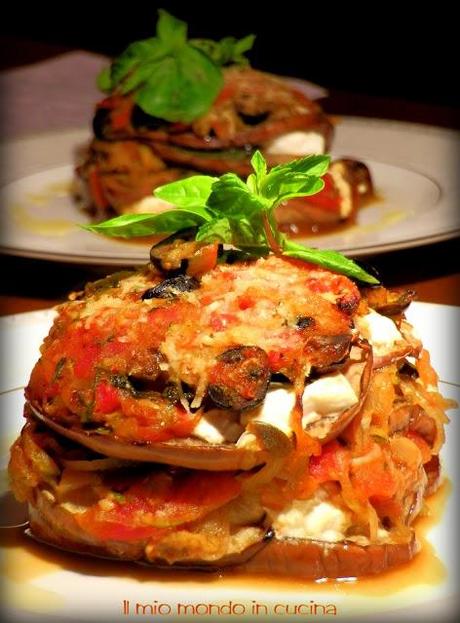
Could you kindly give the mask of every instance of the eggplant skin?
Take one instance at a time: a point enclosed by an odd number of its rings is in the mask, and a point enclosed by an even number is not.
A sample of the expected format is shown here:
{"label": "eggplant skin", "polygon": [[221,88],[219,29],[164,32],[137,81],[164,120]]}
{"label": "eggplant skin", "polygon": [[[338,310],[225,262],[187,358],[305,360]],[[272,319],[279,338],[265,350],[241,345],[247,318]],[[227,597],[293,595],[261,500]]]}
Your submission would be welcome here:
{"label": "eggplant skin", "polygon": [[27,403],[25,409],[25,414],[42,422],[53,431],[99,454],[124,460],[152,463],[152,462],[193,469],[216,471],[249,470],[267,461],[264,451],[251,450],[237,447],[233,444],[209,444],[193,438],[184,438],[151,444],[144,444],[126,443],[110,436],[83,430],[79,428],[68,428],[42,414],[38,405]]}
{"label": "eggplant skin", "polygon": [[361,546],[351,542],[329,543],[321,541],[293,539],[295,538],[275,539],[270,540],[263,549],[255,554],[242,568],[245,573],[249,573],[280,576],[290,576],[309,580],[326,578],[333,579],[348,577],[359,577],[380,574],[393,567],[410,561],[420,550],[420,545],[412,532],[412,537],[409,542],[401,544],[373,544],[366,546]]}
{"label": "eggplant skin", "polygon": [[145,555],[146,541],[139,541],[127,543],[116,541],[99,541],[86,535],[76,523],[70,512],[49,503],[39,492],[33,505],[29,505],[29,534],[37,540],[65,551],[102,558],[138,562],[160,569],[185,570],[218,571],[226,567],[232,567],[245,574],[295,577],[308,580],[327,578],[358,577],[380,574],[393,567],[408,562],[418,553],[420,546],[413,533],[409,542],[401,544],[380,544],[361,546],[351,542],[336,543],[288,538],[277,540],[269,530],[259,542],[250,545],[242,552],[225,556],[219,560],[210,562],[202,561],[183,561],[171,564],[163,560],[146,560]]}
{"label": "eggplant skin", "polygon": [[429,496],[433,494],[437,491],[440,486],[442,482],[442,476],[441,465],[440,460],[438,455],[433,455],[431,459],[428,463],[424,464],[424,469],[427,476],[427,484],[425,492],[425,497]]}

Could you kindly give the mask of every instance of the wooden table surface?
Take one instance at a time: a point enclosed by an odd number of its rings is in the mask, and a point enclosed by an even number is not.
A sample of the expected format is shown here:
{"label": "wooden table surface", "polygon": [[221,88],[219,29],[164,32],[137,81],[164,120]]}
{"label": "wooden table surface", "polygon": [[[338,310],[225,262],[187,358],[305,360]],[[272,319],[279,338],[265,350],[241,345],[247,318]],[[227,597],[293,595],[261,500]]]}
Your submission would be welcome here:
{"label": "wooden table surface", "polygon": [[[434,244],[376,255],[362,259],[377,269],[386,285],[416,289],[419,300],[443,304],[460,305],[460,237]],[[2,287],[0,297],[0,314],[9,314],[47,308],[65,300],[68,292],[80,289],[85,282],[109,273],[114,269],[108,266],[93,266],[68,264],[10,256],[2,256]],[[402,120],[448,127],[458,127],[459,121],[458,111],[450,108],[351,93],[332,91],[323,105],[327,112],[336,115],[344,114]],[[50,57],[67,50],[58,47],[27,42],[23,42],[21,46],[15,46],[18,53],[3,59],[3,69]]]}

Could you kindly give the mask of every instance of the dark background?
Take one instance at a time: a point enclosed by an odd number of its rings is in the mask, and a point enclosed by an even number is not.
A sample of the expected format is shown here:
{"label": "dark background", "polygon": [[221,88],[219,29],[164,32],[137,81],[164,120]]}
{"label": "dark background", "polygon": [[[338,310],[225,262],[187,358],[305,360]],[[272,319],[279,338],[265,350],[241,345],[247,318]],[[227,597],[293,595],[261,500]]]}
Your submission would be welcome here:
{"label": "dark background", "polygon": [[153,36],[157,10],[160,6],[188,22],[191,37],[218,38],[229,35],[240,37],[250,33],[257,34],[256,44],[250,56],[253,67],[272,72],[302,77],[334,89],[456,108],[459,104],[458,73],[458,23],[447,3],[395,2],[315,2],[311,0],[300,2],[270,2],[182,2],[165,0],[158,2],[94,2],[62,2],[58,4],[42,2],[8,4],[8,19],[2,19],[3,65],[7,66],[39,59],[39,49],[35,46],[36,59],[27,57],[27,40],[80,48],[116,55],[132,40]]}
{"label": "dark background", "polygon": [[[212,2],[174,2],[166,0],[155,2],[101,0],[53,3],[44,1],[27,4],[16,0],[5,7],[0,24],[0,67],[9,68],[39,60],[76,48],[117,55],[133,40],[154,35],[158,7],[162,7],[188,22],[191,37],[217,38],[230,35],[241,37],[252,32],[258,36],[250,57],[253,67],[272,72],[302,77],[326,86],[331,96],[320,103],[326,112],[336,115],[366,116],[460,128],[458,52],[460,29],[453,3],[438,1],[427,4],[405,0],[381,2],[369,0],[365,3],[347,0],[341,2],[306,0],[297,3],[284,0],[268,2],[216,0]],[[458,238],[414,249],[407,249],[372,257],[371,261],[389,286],[401,286],[418,290],[421,300],[460,305]],[[46,307],[61,300],[70,289],[77,289],[91,277],[88,267],[33,260],[33,273],[40,277],[31,280],[31,259],[7,257],[2,259],[4,276],[2,288],[9,297],[0,297],[9,313]]]}

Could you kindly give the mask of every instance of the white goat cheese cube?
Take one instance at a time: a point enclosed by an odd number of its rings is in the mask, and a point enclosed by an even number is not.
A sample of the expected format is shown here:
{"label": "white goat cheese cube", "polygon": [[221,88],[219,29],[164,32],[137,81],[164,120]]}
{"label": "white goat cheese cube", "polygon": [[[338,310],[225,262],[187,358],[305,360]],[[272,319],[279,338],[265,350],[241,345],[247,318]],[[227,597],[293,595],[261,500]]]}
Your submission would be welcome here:
{"label": "white goat cheese cube", "polygon": [[295,393],[293,387],[284,387],[276,386],[268,390],[263,403],[254,409],[244,413],[241,419],[242,423],[246,425],[251,421],[260,421],[277,428],[287,435],[291,435],[292,429],[290,423],[290,417],[296,401]]}
{"label": "white goat cheese cube", "polygon": [[265,147],[264,151],[269,154],[288,154],[302,156],[312,154],[322,154],[325,150],[325,141],[323,136],[316,132],[294,131],[280,136],[274,139]]}
{"label": "white goat cheese cube", "polygon": [[375,356],[383,356],[389,354],[393,349],[396,342],[404,340],[403,339],[395,324],[391,319],[372,310],[367,314],[356,319],[356,324],[360,334],[370,342],[373,348]]}
{"label": "white goat cheese cube", "polygon": [[277,536],[286,538],[315,539],[330,542],[338,542],[344,540],[346,531],[351,522],[349,514],[331,503],[323,490],[319,489],[313,497],[307,500],[295,500],[284,510],[274,517],[272,524]]}
{"label": "white goat cheese cube", "polygon": [[304,426],[317,419],[319,416],[334,413],[339,413],[349,408],[358,402],[358,398],[350,383],[342,373],[339,372],[326,375],[307,385],[303,393],[302,402],[304,416],[302,421]]}
{"label": "white goat cheese cube", "polygon": [[234,415],[224,410],[214,409],[203,414],[192,431],[192,435],[211,444],[222,444],[228,442],[234,442],[240,435],[242,431],[241,425],[234,420]]}

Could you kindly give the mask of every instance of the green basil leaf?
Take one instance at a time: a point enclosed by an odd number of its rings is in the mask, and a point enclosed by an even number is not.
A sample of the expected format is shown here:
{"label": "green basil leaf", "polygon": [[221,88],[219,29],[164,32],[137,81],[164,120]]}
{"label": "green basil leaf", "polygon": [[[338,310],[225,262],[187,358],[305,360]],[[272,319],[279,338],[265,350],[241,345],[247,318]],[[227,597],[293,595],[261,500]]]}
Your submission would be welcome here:
{"label": "green basil leaf", "polygon": [[192,39],[188,42],[191,46],[202,52],[213,61],[216,65],[221,66],[222,64],[222,51],[220,43],[216,41],[205,39]]}
{"label": "green basil leaf", "polygon": [[[176,93],[176,81],[178,74],[176,60],[171,56],[167,56],[154,63],[148,65],[148,76],[144,80],[144,87],[136,92],[134,98],[136,102],[146,113],[156,117],[167,119],[169,121],[177,121],[180,114],[177,109],[177,104],[174,100]],[[174,102],[171,107],[170,102]]]}
{"label": "green basil leaf", "polygon": [[255,250],[256,256],[266,255],[270,252],[270,248],[265,239],[265,235],[261,221],[262,217],[261,213],[256,213],[250,218],[241,218],[227,217],[217,218],[204,224],[199,228],[196,239],[202,241],[217,241],[234,245],[247,251],[249,248],[251,253]]}
{"label": "green basil leaf", "polygon": [[310,155],[285,163],[273,167],[267,177],[275,177],[280,174],[293,173],[301,173],[319,177],[323,175],[327,172],[330,162],[330,155]]}
{"label": "green basil leaf", "polygon": [[171,49],[178,46],[185,44],[187,37],[187,24],[183,21],[176,18],[163,9],[158,9],[159,17],[156,32],[159,39]]}
{"label": "green basil leaf", "polygon": [[254,34],[250,34],[235,42],[234,47],[235,56],[240,57],[246,52],[252,49],[256,37]]}
{"label": "green basil leaf", "polygon": [[263,184],[262,191],[264,196],[278,204],[290,198],[308,196],[317,193],[323,189],[324,183],[322,179],[317,177],[293,173],[278,176],[268,184]]}
{"label": "green basil leaf", "polygon": [[244,218],[232,218],[230,219],[233,235],[233,244],[238,247],[245,248],[249,247],[254,248],[265,248],[269,253],[270,247],[267,242],[262,221],[263,216],[263,212],[255,212],[252,216]]}
{"label": "green basil leaf", "polygon": [[187,123],[206,113],[212,104],[223,84],[223,80],[220,70],[204,54],[188,45],[184,45],[175,52],[174,56],[169,55],[155,63],[150,64],[150,72],[145,84],[135,95],[135,101],[146,113],[172,122],[182,121]]}
{"label": "green basil leaf", "polygon": [[232,243],[233,235],[229,219],[224,217],[225,218],[215,219],[200,226],[196,236],[196,240],[204,242],[211,242],[218,241],[224,243]]}
{"label": "green basil leaf", "polygon": [[230,64],[248,65],[248,61],[243,54],[251,49],[255,39],[255,35],[249,35],[240,40],[233,37],[226,37],[217,42],[209,39],[190,39],[189,44],[200,50],[208,56],[216,65],[223,66]]}
{"label": "green basil leaf", "polygon": [[112,237],[119,237],[126,238],[139,237],[165,233],[173,233],[189,227],[195,227],[203,224],[205,220],[201,215],[195,212],[180,209],[167,211],[157,214],[129,214],[116,217],[98,224],[82,226],[86,230]]}
{"label": "green basil leaf", "polygon": [[131,72],[125,77],[119,85],[118,88],[121,94],[125,95],[134,91],[139,88],[142,88],[150,80],[153,72],[161,61],[155,60],[151,62],[146,61],[141,63]]}
{"label": "green basil leaf", "polygon": [[324,182],[319,178],[326,173],[330,160],[329,156],[318,155],[316,156],[309,156],[274,167],[262,180],[259,185],[259,190],[263,196],[277,203],[295,197],[306,196],[314,194],[320,191],[324,186]]}
{"label": "green basil leaf", "polygon": [[98,78],[98,85],[104,92],[135,93],[135,100],[145,113],[172,122],[190,122],[206,113],[209,109],[223,86],[223,77],[219,66],[231,63],[247,63],[244,54],[252,45],[254,37],[250,35],[240,40],[228,36],[220,42],[208,40],[187,40],[187,24],[171,15],[167,11],[160,9],[157,24],[157,36],[132,43],[112,63],[110,71],[106,70]]}
{"label": "green basil leaf", "polygon": [[[310,195],[320,191],[325,183],[319,178],[326,172],[329,161],[329,156],[310,156],[276,167],[267,173],[266,161],[259,152],[255,152],[251,160],[254,171],[245,184],[236,174],[228,173],[218,178],[202,175],[193,176],[158,188],[155,193],[157,197],[175,204],[179,208],[154,215],[150,214],[124,215],[97,225],[86,226],[85,229],[110,236],[125,237],[145,236],[153,234],[176,232],[191,227],[197,228],[196,239],[202,241],[217,241],[232,245],[255,257],[267,256],[272,250],[282,251],[284,255],[310,262],[369,284],[378,284],[378,280],[350,259],[335,251],[309,248],[289,240],[278,231],[273,209],[282,201],[293,197]],[[191,47],[184,45],[181,53],[175,57],[167,56],[153,67],[161,79],[172,69],[179,83],[178,61],[184,51],[186,59]],[[160,106],[164,92],[158,94]],[[192,54],[202,54],[197,50],[192,50]],[[166,94],[170,85],[164,88]]]}
{"label": "green basil leaf", "polygon": [[221,57],[219,60],[219,64],[223,66],[231,63],[234,61],[235,53],[235,45],[237,41],[235,37],[224,37],[219,43]]}
{"label": "green basil leaf", "polygon": [[112,85],[111,72],[110,67],[106,67],[98,74],[97,79],[97,87],[102,91],[108,93],[112,90]]}
{"label": "green basil leaf", "polygon": [[267,163],[261,152],[258,150],[256,150],[253,155],[250,162],[252,167],[255,173],[260,186],[260,184],[267,173]]}
{"label": "green basil leaf", "polygon": [[248,187],[239,177],[232,173],[227,173],[222,176],[213,184],[212,191],[207,204],[210,209],[217,215],[223,215],[235,217],[248,217],[255,213],[263,211],[269,208],[270,204],[264,198],[254,194],[250,191]]}
{"label": "green basil leaf", "polygon": [[112,88],[115,88],[144,62],[151,62],[165,56],[166,52],[165,45],[155,37],[131,43],[122,54],[113,61],[111,68],[111,72]]}
{"label": "green basil leaf", "polygon": [[246,180],[246,184],[248,188],[251,193],[256,194],[258,193],[258,187],[257,178],[255,173],[253,173],[248,176]]}
{"label": "green basil leaf", "polygon": [[154,194],[155,196],[172,204],[180,208],[201,208],[203,212],[203,217],[207,217],[205,206],[211,192],[211,187],[219,178],[203,175],[196,175],[166,184],[155,189]]}
{"label": "green basil leaf", "polygon": [[287,256],[299,259],[316,264],[323,267],[358,280],[365,283],[374,284],[380,283],[376,278],[366,272],[357,264],[352,260],[337,252],[332,250],[309,248],[293,242],[283,237],[283,254]]}

